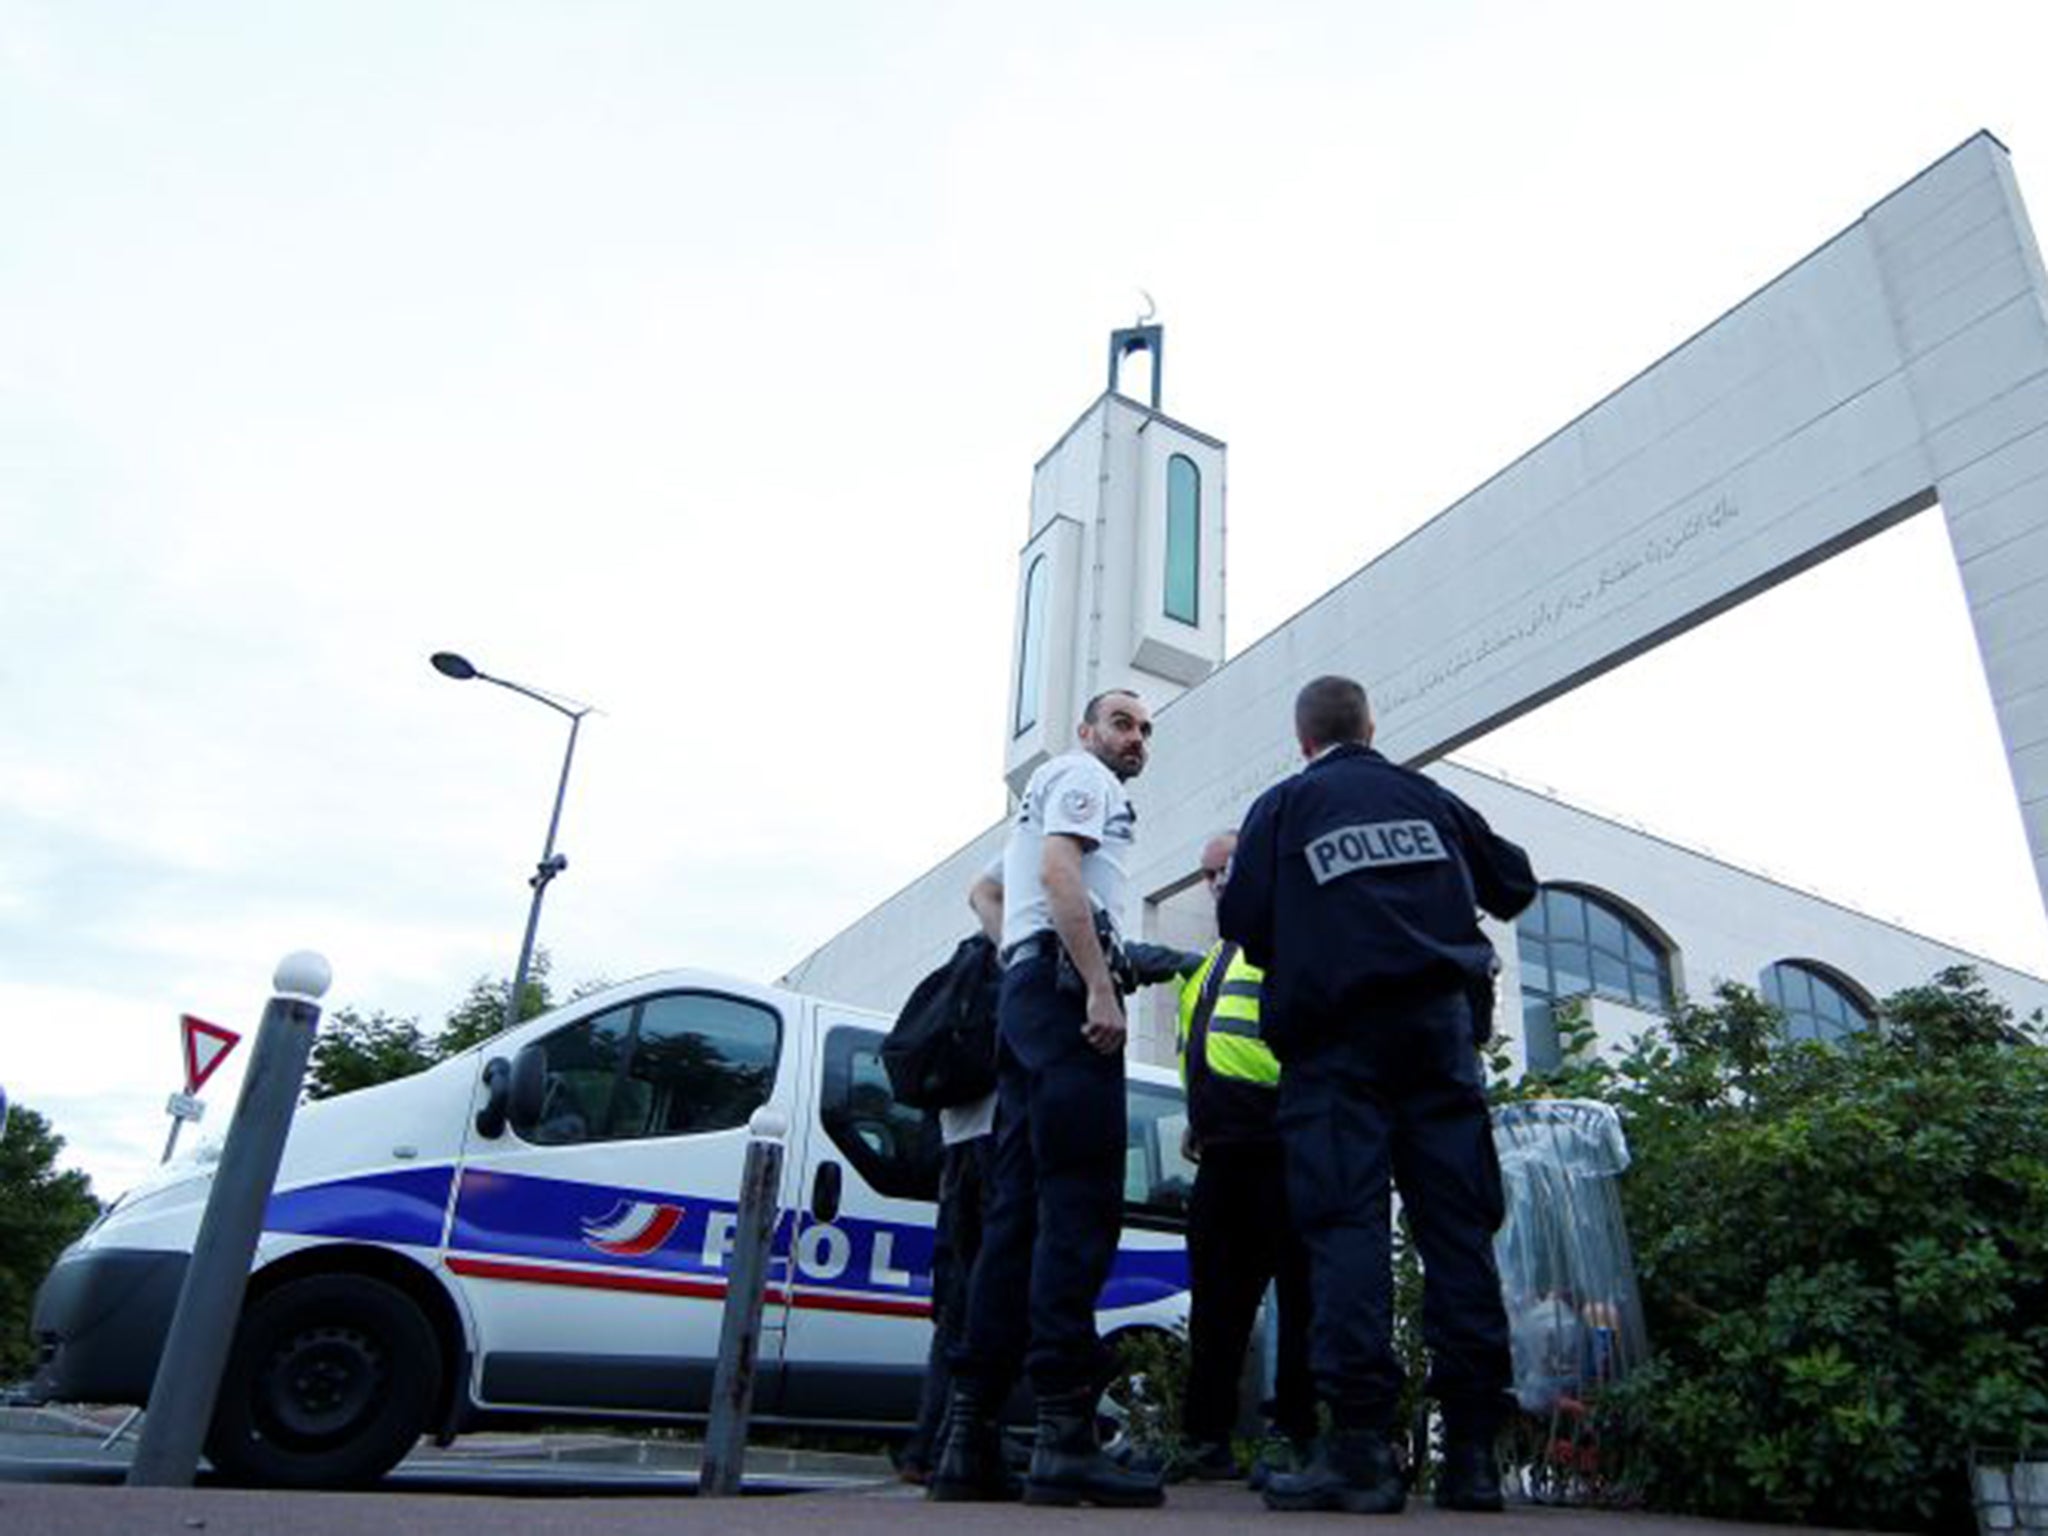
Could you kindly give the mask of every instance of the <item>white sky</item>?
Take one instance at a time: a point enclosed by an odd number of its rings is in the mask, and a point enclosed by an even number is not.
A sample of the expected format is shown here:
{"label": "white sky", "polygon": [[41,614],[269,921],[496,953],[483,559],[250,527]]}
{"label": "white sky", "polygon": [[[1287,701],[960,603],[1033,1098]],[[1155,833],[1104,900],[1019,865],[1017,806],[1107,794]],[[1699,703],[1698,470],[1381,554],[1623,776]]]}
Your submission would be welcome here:
{"label": "white sky", "polygon": [[[543,931],[564,981],[694,963],[769,978],[999,815],[1003,690],[1030,465],[1100,387],[1105,337],[1151,290],[1168,329],[1166,409],[1230,442],[1231,647],[1238,650],[1813,247],[1981,126],[2011,146],[2022,187],[2048,210],[2048,8],[2029,4],[1041,4],[128,4],[0,0],[0,946],[0,1082],[51,1117],[107,1195],[134,1179],[160,1149],[181,1010],[251,1028],[279,955],[314,946],[334,961],[334,1003],[440,1017],[478,973],[510,969],[560,757],[562,722],[533,703],[431,673],[433,649],[603,705],[584,730]],[[2008,962],[2048,970],[2048,937],[1940,522],[1927,516],[1471,749],[1467,756]],[[208,1090],[219,1124],[247,1050]]]}

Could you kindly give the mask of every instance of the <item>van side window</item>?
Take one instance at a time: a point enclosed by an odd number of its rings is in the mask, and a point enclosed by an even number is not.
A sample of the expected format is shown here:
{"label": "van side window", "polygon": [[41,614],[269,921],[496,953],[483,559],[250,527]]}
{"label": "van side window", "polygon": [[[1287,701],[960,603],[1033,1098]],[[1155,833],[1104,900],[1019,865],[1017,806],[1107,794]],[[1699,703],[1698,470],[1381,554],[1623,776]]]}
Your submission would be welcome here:
{"label": "van side window", "polygon": [[1124,1190],[1126,1221],[1150,1229],[1184,1230],[1195,1169],[1182,1152],[1182,1139],[1188,1125],[1184,1095],[1175,1089],[1132,1081],[1127,1086],[1127,1134]]}
{"label": "van side window", "polygon": [[833,1143],[873,1189],[886,1196],[929,1201],[937,1198],[941,1143],[936,1117],[897,1103],[881,1059],[882,1032],[839,1026],[827,1032],[825,1044],[820,1120]]}
{"label": "van side window", "polygon": [[547,1066],[547,1087],[540,1120],[526,1138],[539,1144],[554,1145],[703,1133],[741,1127],[772,1092],[781,1032],[779,1016],[760,1004],[708,993],[673,993],[645,999],[555,1031],[541,1042]]}

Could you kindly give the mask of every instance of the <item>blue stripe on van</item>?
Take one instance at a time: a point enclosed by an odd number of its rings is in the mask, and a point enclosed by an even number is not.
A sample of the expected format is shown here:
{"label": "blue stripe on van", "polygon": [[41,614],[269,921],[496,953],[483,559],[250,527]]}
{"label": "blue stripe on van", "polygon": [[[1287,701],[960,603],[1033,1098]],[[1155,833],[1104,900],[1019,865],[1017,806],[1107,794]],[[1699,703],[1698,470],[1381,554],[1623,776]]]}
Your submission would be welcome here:
{"label": "blue stripe on van", "polygon": [[439,1246],[453,1175],[452,1165],[401,1170],[312,1185],[273,1194],[266,1209],[265,1226],[269,1231],[432,1247]]}
{"label": "blue stripe on van", "polygon": [[[724,1277],[734,1201],[547,1178],[470,1168],[462,1173],[449,1245],[451,1251],[696,1276]],[[273,1195],[265,1222],[270,1231],[428,1247],[438,1247],[455,1171],[446,1165],[381,1173],[311,1185]],[[929,1298],[935,1233],[923,1224],[872,1221],[843,1214],[828,1226],[810,1222],[799,1240],[797,1283],[874,1296]],[[1184,1246],[1153,1249],[1120,1248],[1097,1306],[1117,1310],[1152,1304],[1186,1291],[1189,1273]],[[788,1276],[793,1213],[785,1211],[777,1225],[769,1280],[782,1284]]]}

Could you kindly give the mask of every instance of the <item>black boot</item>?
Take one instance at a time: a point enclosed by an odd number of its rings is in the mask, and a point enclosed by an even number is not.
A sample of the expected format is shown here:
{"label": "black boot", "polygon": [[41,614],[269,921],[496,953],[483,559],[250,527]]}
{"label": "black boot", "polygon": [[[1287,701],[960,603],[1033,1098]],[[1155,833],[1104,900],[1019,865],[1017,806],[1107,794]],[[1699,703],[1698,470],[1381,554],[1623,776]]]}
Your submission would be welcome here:
{"label": "black boot", "polygon": [[1095,1419],[1096,1393],[1085,1391],[1041,1395],[1038,1402],[1038,1426],[1036,1442],[1025,1483],[1024,1500],[1027,1504],[1067,1506],[1084,1503],[1107,1507],[1156,1507],[1165,1501],[1159,1476],[1121,1468],[1102,1453],[1097,1439]]}
{"label": "black boot", "polygon": [[1004,1462],[999,1414],[1005,1395],[956,1375],[938,1438],[939,1455],[927,1483],[926,1498],[936,1501],[1008,1502],[1017,1499],[1022,1487]]}
{"label": "black boot", "polygon": [[1435,1502],[1441,1508],[1471,1512],[1499,1512],[1504,1506],[1494,1435],[1447,1434],[1442,1464],[1435,1488]]}
{"label": "black boot", "polygon": [[1261,1494],[1268,1509],[1284,1511],[1335,1510],[1364,1514],[1395,1514],[1405,1507],[1406,1489],[1385,1433],[1375,1429],[1337,1429],[1326,1435],[1306,1470],[1273,1473]]}

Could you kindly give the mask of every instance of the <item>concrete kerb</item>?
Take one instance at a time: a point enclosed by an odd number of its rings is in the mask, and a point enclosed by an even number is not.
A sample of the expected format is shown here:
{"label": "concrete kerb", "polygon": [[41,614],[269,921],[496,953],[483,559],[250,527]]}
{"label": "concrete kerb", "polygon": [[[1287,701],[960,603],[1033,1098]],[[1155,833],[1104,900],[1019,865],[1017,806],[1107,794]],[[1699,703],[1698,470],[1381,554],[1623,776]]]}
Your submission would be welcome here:
{"label": "concrete kerb", "polygon": [[[499,1432],[468,1435],[442,1449],[422,1441],[407,1463],[598,1465],[647,1467],[652,1470],[695,1471],[701,1465],[702,1445],[697,1441],[588,1432],[523,1433]],[[895,1471],[887,1456],[756,1446],[747,1449],[748,1469],[757,1476],[823,1477],[889,1483]],[[0,1405],[0,1432],[102,1440],[126,1418],[126,1409],[102,1409],[79,1405],[28,1407]]]}

